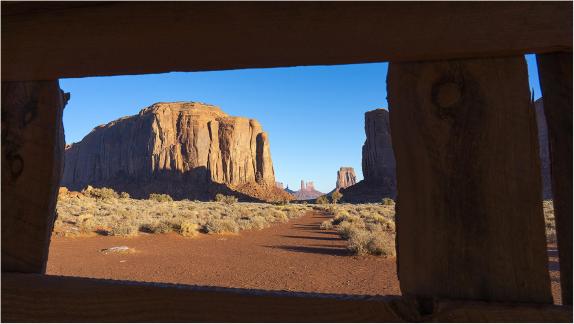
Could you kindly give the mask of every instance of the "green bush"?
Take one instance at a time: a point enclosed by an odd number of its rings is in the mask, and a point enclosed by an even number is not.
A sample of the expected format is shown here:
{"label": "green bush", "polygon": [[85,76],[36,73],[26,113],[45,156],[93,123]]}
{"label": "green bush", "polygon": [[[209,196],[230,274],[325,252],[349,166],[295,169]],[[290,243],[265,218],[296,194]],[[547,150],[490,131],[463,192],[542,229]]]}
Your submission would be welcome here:
{"label": "green bush", "polygon": [[167,194],[163,194],[151,193],[148,199],[151,200],[159,202],[168,202],[173,201],[173,198]]}
{"label": "green bush", "polygon": [[238,198],[234,196],[230,195],[224,195],[220,193],[218,193],[215,197],[215,201],[224,203],[230,205],[234,204],[234,203],[238,202]]}

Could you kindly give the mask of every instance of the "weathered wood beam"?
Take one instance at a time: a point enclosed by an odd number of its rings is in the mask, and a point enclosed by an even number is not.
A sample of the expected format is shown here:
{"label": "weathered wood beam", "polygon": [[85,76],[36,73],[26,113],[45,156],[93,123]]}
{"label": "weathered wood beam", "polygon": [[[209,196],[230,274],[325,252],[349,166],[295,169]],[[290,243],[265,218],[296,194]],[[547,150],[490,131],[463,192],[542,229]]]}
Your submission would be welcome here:
{"label": "weathered wood beam", "polygon": [[238,289],[129,282],[80,278],[2,273],[2,320],[6,322],[216,322],[401,322],[405,321],[474,322],[569,322],[572,318],[572,308],[547,305],[511,304],[493,304],[470,302],[437,301],[434,314],[421,316],[412,302],[398,297],[370,297],[278,292]]}
{"label": "weathered wood beam", "polygon": [[573,111],[572,88],[573,84],[572,77],[572,52],[567,53],[557,53],[537,55],[538,68],[543,98],[544,109],[549,131],[549,137],[551,161],[551,171],[556,227],[560,266],[560,274],[563,304],[572,305],[572,265],[573,261],[572,254],[573,200],[572,168],[573,164],[573,127],[572,123]]}
{"label": "weathered wood beam", "polygon": [[323,65],[389,61],[410,61],[519,55],[529,52],[540,53],[572,49],[572,2],[348,2],[227,2],[132,2],[84,4],[34,4],[2,2],[2,80],[39,80],[106,75],[137,74],[177,71],[196,71],[307,65]]}
{"label": "weathered wood beam", "polygon": [[544,219],[542,214],[541,185],[536,122],[530,96],[526,64],[523,56],[509,58],[461,60],[410,63],[389,63],[387,84],[393,145],[396,159],[398,187],[397,230],[398,273],[402,293],[407,296],[494,301],[552,303],[547,260]]}
{"label": "weathered wood beam", "polygon": [[10,271],[30,273],[43,273],[46,265],[50,235],[52,230],[59,183],[63,165],[64,139],[62,120],[62,113],[66,99],[60,89],[57,81],[45,81],[43,82],[2,82],[2,164],[1,193],[2,199],[1,216],[2,236],[1,241],[2,271]]}
{"label": "weathered wood beam", "polygon": [[252,290],[184,286],[169,284],[156,284],[62,277],[12,274],[2,273],[2,320],[8,322],[176,322],[369,322],[404,322],[391,305],[394,298],[352,297],[336,298],[319,294],[278,293]]}

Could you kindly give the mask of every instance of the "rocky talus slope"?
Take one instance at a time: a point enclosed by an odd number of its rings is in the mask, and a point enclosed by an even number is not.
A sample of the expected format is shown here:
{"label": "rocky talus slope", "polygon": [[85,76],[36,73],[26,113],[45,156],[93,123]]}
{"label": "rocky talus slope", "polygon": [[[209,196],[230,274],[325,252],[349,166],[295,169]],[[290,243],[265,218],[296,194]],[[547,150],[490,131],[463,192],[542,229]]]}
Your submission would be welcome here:
{"label": "rocky talus slope", "polygon": [[110,187],[118,191],[126,191],[134,197],[144,198],[151,193],[167,193],[178,199],[211,199],[217,193],[235,194],[241,198],[286,199],[290,196],[276,187],[268,137],[257,120],[230,116],[215,106],[192,102],[173,102],[169,103],[157,103],[142,110],[137,115],[125,117],[97,127],[80,142],[67,146],[65,157],[65,168],[62,185],[74,190],[79,190],[88,185],[99,187]]}

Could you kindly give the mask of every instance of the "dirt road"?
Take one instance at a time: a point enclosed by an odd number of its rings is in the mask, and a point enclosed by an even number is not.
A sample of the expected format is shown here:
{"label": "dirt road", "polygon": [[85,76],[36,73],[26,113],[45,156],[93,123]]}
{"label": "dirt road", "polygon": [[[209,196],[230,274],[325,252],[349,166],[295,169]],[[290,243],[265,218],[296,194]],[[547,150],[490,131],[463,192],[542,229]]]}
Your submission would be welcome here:
{"label": "dirt road", "polygon": [[[86,238],[52,238],[47,274],[156,282],[166,282],[210,286],[327,293],[382,295],[400,295],[396,272],[395,259],[371,256],[351,256],[345,248],[345,243],[336,233],[322,230],[318,226],[328,217],[310,212],[301,218],[263,230],[244,231],[237,235],[202,235],[198,238],[187,238],[174,234],[152,234],[129,238],[99,236]],[[124,245],[134,249],[135,253],[123,254],[102,254],[101,249]]]}

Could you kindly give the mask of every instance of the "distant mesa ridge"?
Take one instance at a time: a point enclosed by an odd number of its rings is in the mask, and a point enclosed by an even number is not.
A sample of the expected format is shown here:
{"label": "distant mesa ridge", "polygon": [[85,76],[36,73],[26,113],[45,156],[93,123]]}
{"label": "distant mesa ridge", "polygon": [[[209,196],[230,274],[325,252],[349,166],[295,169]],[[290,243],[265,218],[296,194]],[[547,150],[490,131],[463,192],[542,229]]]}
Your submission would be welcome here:
{"label": "distant mesa ridge", "polygon": [[110,187],[120,191],[129,192],[132,196],[145,198],[151,193],[167,193],[178,199],[211,199],[218,192],[234,193],[242,198],[253,198],[261,200],[285,199],[291,196],[275,186],[275,179],[268,138],[257,120],[230,116],[216,106],[194,102],[160,102],[143,109],[137,115],[124,117],[97,127],[79,142],[66,146],[64,175],[61,184],[76,191],[88,185]]}
{"label": "distant mesa ridge", "polygon": [[302,179],[301,182],[300,190],[296,191],[292,193],[296,200],[309,200],[319,198],[317,197],[321,196],[325,194],[319,191],[314,188],[314,183],[311,181],[306,182]]}

